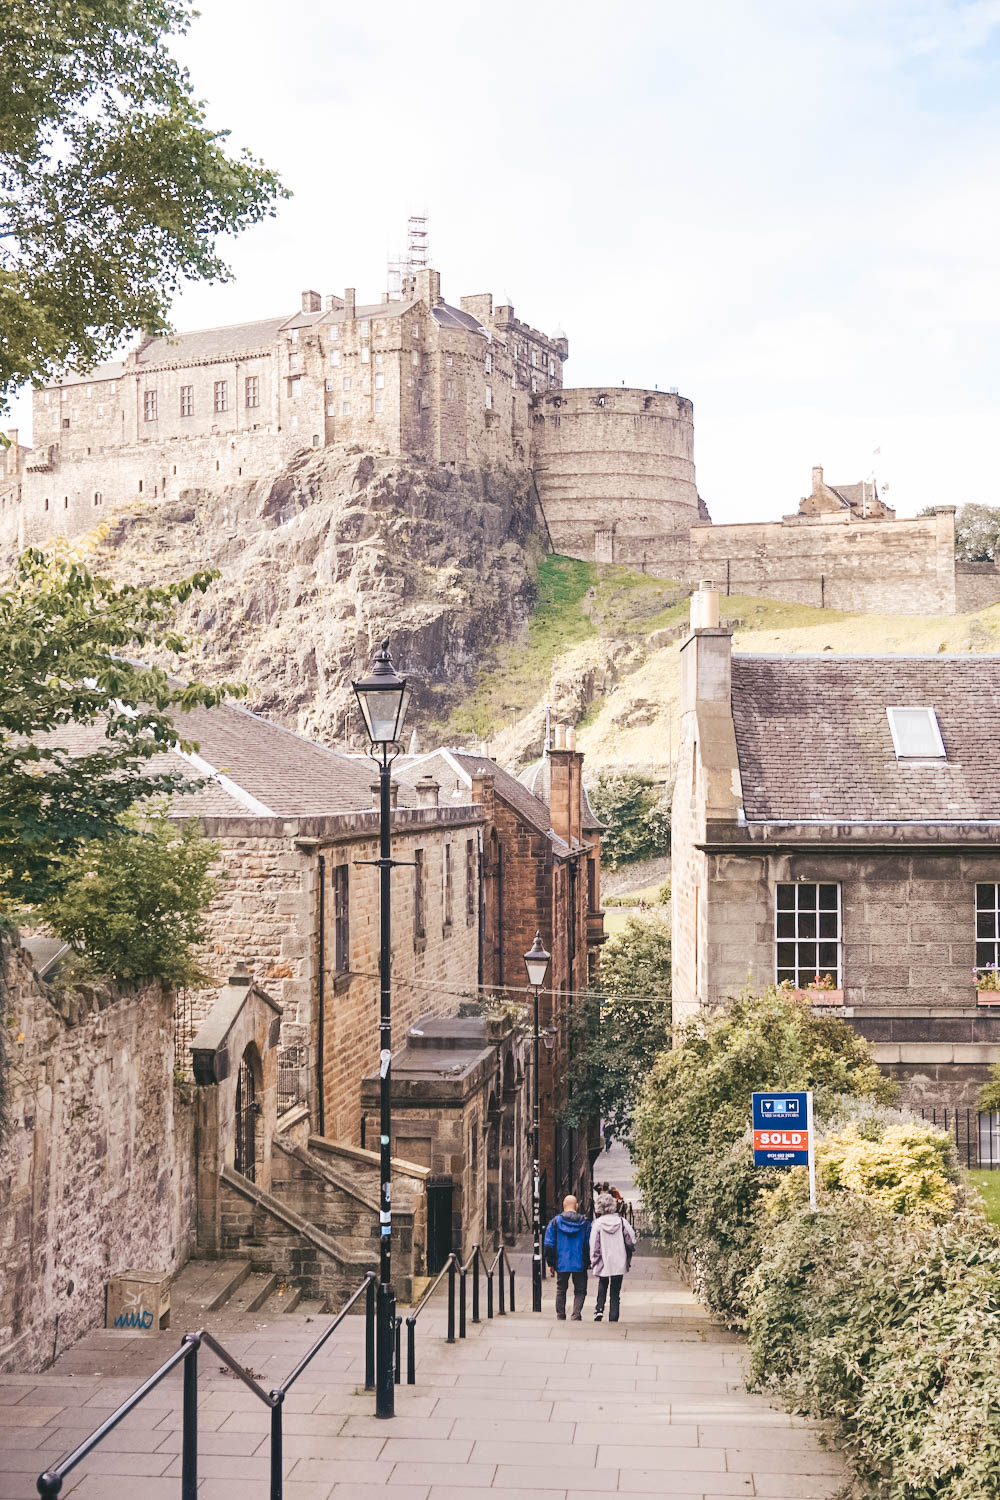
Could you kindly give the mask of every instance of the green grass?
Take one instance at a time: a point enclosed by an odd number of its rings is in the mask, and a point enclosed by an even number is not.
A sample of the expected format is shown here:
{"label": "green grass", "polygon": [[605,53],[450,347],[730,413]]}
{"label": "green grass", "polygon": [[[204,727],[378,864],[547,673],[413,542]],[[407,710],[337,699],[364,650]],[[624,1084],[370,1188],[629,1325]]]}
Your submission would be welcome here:
{"label": "green grass", "polygon": [[982,1196],[987,1216],[994,1224],[1000,1225],[1000,1170],[969,1170],[964,1173],[966,1179]]}

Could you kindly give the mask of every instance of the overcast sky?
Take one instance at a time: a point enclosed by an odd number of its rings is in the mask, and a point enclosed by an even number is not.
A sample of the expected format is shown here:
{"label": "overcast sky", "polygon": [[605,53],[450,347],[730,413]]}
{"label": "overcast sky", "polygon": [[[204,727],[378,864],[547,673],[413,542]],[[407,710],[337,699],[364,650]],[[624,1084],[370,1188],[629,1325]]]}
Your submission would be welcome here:
{"label": "overcast sky", "polygon": [[230,243],[233,283],[188,289],[175,307],[178,327],[218,324],[295,309],[302,287],[377,297],[384,287],[386,252],[403,244],[407,213],[429,212],[432,256],[448,300],[489,289],[535,326],[570,336],[566,383],[675,387],[694,401],[698,486],[719,521],[778,516],[809,490],[810,465],[821,462],[833,483],[874,473],[902,514],[931,503],[1000,502],[993,461],[1000,348],[1000,0],[662,0],[658,3],[520,0],[485,7],[443,0],[344,7],[304,0],[200,0],[202,15],[179,48],[213,120],[279,170],[294,195],[271,221]]}

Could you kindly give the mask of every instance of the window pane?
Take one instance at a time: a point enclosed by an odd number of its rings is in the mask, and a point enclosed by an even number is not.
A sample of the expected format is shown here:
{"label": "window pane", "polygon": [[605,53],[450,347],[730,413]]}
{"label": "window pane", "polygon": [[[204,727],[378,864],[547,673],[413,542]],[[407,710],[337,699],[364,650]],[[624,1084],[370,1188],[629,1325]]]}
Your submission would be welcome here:
{"label": "window pane", "polygon": [[801,943],[797,945],[798,951],[798,969],[807,971],[807,977],[811,979],[817,971],[818,963],[818,949],[816,943]]}
{"label": "window pane", "polygon": [[995,966],[997,960],[997,945],[993,943],[981,943],[976,944],[976,964],[978,968]]}
{"label": "window pane", "polygon": [[819,945],[819,969],[824,972],[829,971],[836,982],[838,963],[838,947],[836,943]]}
{"label": "window pane", "polygon": [[821,910],[834,911],[838,910],[838,886],[834,884],[821,884],[819,888],[819,906]]}
{"label": "window pane", "polygon": [[795,900],[794,895],[795,887],[787,884],[779,884],[777,887],[777,906],[779,910],[785,910],[794,908]]}
{"label": "window pane", "polygon": [[801,883],[796,886],[798,897],[797,903],[799,910],[815,910],[817,906],[818,887],[813,883]]}
{"label": "window pane", "polygon": [[779,968],[790,968],[794,966],[795,962],[795,948],[793,944],[787,944],[779,943],[777,949],[777,963]]}
{"label": "window pane", "polygon": [[798,916],[798,936],[801,938],[815,938],[817,935],[817,918],[815,913],[809,912],[800,912]]}
{"label": "window pane", "polygon": [[795,934],[795,921],[794,914],[789,912],[780,912],[777,917],[776,932],[778,938],[794,938]]}
{"label": "window pane", "polygon": [[777,981],[779,984],[785,981],[796,984],[796,974],[794,969],[777,969]]}
{"label": "window pane", "polygon": [[939,742],[936,715],[933,707],[894,707],[887,710],[894,733],[897,757],[942,757],[942,751]]}
{"label": "window pane", "polygon": [[977,908],[981,909],[994,910],[997,906],[997,895],[1000,888],[997,884],[989,883],[981,883],[976,886],[977,898]]}
{"label": "window pane", "polygon": [[821,912],[819,919],[819,937],[824,938],[838,938],[838,917],[836,912]]}
{"label": "window pane", "polygon": [[976,934],[978,938],[993,938],[997,937],[996,928],[996,914],[991,912],[978,912],[976,920]]}

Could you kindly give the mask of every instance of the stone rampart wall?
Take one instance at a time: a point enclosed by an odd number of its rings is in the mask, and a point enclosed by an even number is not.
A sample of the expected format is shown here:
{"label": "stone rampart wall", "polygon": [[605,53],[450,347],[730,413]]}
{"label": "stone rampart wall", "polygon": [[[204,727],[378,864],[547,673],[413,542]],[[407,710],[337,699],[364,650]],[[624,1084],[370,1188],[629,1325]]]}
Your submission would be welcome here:
{"label": "stone rampart wall", "polygon": [[1000,568],[994,563],[960,563],[956,564],[956,612],[961,614],[980,610],[1000,601]]}
{"label": "stone rampart wall", "polygon": [[1000,600],[1000,571],[965,576],[968,581],[958,586],[954,553],[954,510],[945,507],[932,516],[892,521],[857,520],[848,516],[803,521],[796,516],[775,522],[696,526],[666,534],[635,536],[617,530],[592,538],[590,550],[578,549],[570,554],[611,561],[661,576],[689,581],[712,580],[724,593],[783,599],[841,611],[912,615],[947,615]]}
{"label": "stone rampart wall", "polygon": [[12,1130],[0,1153],[0,1370],[36,1371],[104,1319],[106,1282],[110,1276],[129,1270],[175,1272],[189,1257],[194,1231],[193,1110],[173,1084],[173,998],[155,987],[123,994],[91,986],[59,996],[34,975],[27,952],[5,943],[0,985],[11,1065],[3,1086],[8,1089]]}

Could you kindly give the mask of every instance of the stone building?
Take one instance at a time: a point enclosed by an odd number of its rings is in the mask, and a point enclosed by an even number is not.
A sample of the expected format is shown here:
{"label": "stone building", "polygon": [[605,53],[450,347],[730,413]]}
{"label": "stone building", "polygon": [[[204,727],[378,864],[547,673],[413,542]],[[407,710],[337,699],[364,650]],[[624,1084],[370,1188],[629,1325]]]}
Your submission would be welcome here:
{"label": "stone building", "polygon": [[732,656],[730,630],[718,628],[718,593],[704,588],[693,597],[691,633],[682,644],[682,726],[673,815],[674,1014],[680,1020],[721,1002],[748,982],[758,986],[784,981],[805,989],[819,973],[833,986],[821,999],[871,1040],[876,1059],[903,1082],[905,1101],[915,1106],[971,1106],[1000,1052],[1000,1011],[979,997],[973,969],[1000,964],[1000,658],[987,656]]}
{"label": "stone building", "polygon": [[[541,1118],[540,1157],[544,1203],[550,1209],[569,1191],[589,1197],[591,1161],[599,1147],[598,1122],[576,1129],[563,1121],[572,1044],[571,1029],[575,1006],[595,975],[598,952],[604,939],[600,894],[600,826],[590,808],[582,782],[582,753],[575,749],[575,731],[560,727],[543,760],[517,780],[486,755],[445,748],[406,759],[398,776],[448,806],[470,799],[483,809],[479,979],[500,998],[527,996],[523,956],[539,931],[552,959],[540,1007],[540,1025],[546,1036],[540,1070]],[[504,1205],[521,1198],[521,1227],[530,1216],[530,1187],[524,1165],[530,1151],[530,1087],[516,1101],[512,1078],[505,1082],[504,1111],[496,1153],[495,1199],[490,1214],[499,1214],[505,1234],[517,1233],[517,1220],[504,1218]],[[521,1067],[530,1068],[530,1055],[526,1047]]]}

